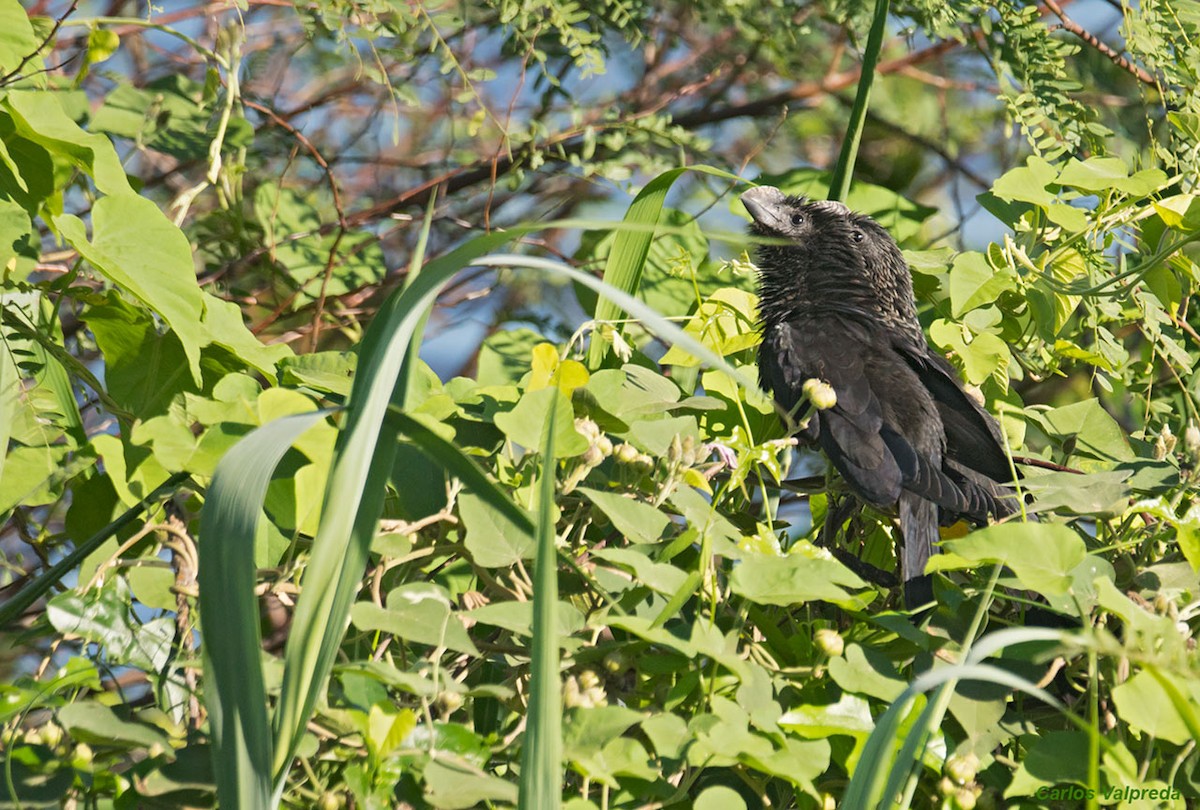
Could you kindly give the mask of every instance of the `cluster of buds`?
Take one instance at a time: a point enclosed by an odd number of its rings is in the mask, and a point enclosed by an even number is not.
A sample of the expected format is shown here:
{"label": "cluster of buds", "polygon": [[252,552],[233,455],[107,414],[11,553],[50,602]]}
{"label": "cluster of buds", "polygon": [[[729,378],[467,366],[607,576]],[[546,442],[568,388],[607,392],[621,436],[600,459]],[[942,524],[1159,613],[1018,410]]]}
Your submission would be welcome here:
{"label": "cluster of buds", "polygon": [[983,789],[975,781],[980,763],[978,758],[973,752],[962,755],[952,755],[945,761],[943,777],[939,785],[939,791],[948,801],[948,806],[957,810],[974,810]]}
{"label": "cluster of buds", "polygon": [[582,707],[587,708],[593,708],[607,705],[608,697],[598,675],[592,669],[585,669],[576,676],[568,676],[564,683],[563,694],[564,705],[568,708]]}
{"label": "cluster of buds", "polygon": [[1168,425],[1164,425],[1154,442],[1154,455],[1155,459],[1160,461],[1166,459],[1174,450],[1178,441]]}
{"label": "cluster of buds", "polygon": [[615,448],[614,456],[621,470],[630,473],[632,477],[639,478],[653,471],[655,464],[654,458],[640,451],[632,445],[627,443],[622,443]]}
{"label": "cluster of buds", "polygon": [[593,420],[586,418],[577,418],[574,423],[576,431],[588,440],[588,447],[586,451],[573,459],[572,467],[563,484],[563,492],[570,492],[584,480],[589,472],[614,453],[612,441],[604,434]]}
{"label": "cluster of buds", "polygon": [[[1193,468],[1200,464],[1200,429],[1195,422],[1188,422],[1182,437],[1182,452],[1180,460],[1184,467]],[[1169,425],[1164,425],[1154,440],[1153,446],[1154,458],[1161,461],[1171,456],[1176,450],[1179,445],[1179,441],[1172,431]]]}

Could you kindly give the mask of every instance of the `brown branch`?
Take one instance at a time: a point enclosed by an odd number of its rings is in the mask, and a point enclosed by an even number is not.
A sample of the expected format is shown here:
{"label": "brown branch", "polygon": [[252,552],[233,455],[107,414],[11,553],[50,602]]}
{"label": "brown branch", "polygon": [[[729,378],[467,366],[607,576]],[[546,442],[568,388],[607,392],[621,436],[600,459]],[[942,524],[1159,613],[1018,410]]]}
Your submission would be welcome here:
{"label": "brown branch", "polygon": [[1018,464],[1046,469],[1059,472],[1064,472],[1083,475],[1084,471],[1036,458],[1025,456],[1012,456],[1013,461]]}
{"label": "brown branch", "polygon": [[[836,92],[857,84],[862,69],[855,69],[827,75],[818,81],[800,82],[778,93],[738,105],[675,117],[673,123],[686,129],[707,125],[739,117],[755,117],[769,113],[782,106]],[[943,55],[959,47],[959,43],[952,40],[947,40],[931,46],[879,64],[876,71],[882,75],[897,72],[912,65],[928,61]]]}
{"label": "brown branch", "polygon": [[1064,29],[1074,34],[1122,69],[1128,72],[1144,84],[1157,88],[1158,83],[1155,77],[1143,68],[1135,64],[1069,17],[1056,0],[1044,0],[1044,5],[1061,20]]}
{"label": "brown branch", "polygon": [[321,167],[327,176],[340,228],[347,230],[348,226],[338,187],[329,164],[310,140],[291,124],[274,111],[266,106],[247,99],[243,99],[243,104],[267,116],[276,125],[283,129],[299,141],[312,156],[317,164]]}

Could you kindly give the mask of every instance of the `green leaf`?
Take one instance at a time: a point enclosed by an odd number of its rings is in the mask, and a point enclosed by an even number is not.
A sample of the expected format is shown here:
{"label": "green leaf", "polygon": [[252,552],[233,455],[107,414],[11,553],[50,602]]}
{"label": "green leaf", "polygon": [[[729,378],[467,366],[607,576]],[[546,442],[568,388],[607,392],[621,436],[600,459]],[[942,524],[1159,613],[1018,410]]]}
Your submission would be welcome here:
{"label": "green leaf", "polygon": [[500,511],[479,496],[469,493],[462,493],[458,500],[460,515],[466,532],[463,542],[476,563],[487,568],[503,568],[532,557],[535,549],[534,538]]}
{"label": "green leaf", "polygon": [[525,393],[512,411],[496,414],[494,421],[510,440],[527,449],[536,448],[540,441],[541,426],[545,424],[548,414],[554,409],[557,434],[555,438],[555,452],[559,458],[571,457],[584,453],[589,447],[587,440],[575,430],[573,422],[574,416],[570,401],[557,387]]}
{"label": "green leaf", "polygon": [[1010,170],[995,181],[992,187],[992,193],[1003,200],[1025,202],[1044,207],[1049,206],[1054,200],[1054,196],[1045,188],[1057,179],[1058,173],[1052,164],[1037,156],[1028,156],[1025,167],[1018,167]]}
{"label": "green leaf", "polygon": [[[559,422],[558,410],[551,407],[544,418],[539,448],[542,462],[538,484],[538,515],[536,525],[537,553],[534,570],[534,610],[530,665],[528,717],[521,759],[518,806],[522,810],[556,810],[561,804],[563,785],[562,757],[563,753],[561,663],[559,645],[552,635],[557,626],[558,584],[558,558],[556,549],[555,490],[554,462]],[[561,399],[559,388],[547,389]]]}
{"label": "green leaf", "polygon": [[616,493],[606,492],[581,487],[577,490],[591,501],[611,522],[616,529],[627,539],[635,543],[652,543],[658,540],[670,522],[668,516],[649,504],[632,499]]}
{"label": "green leaf", "polygon": [[970,384],[979,385],[992,376],[1007,386],[1007,370],[1011,356],[1008,345],[998,336],[989,332],[973,334],[968,343],[964,333],[970,333],[963,325],[939,319],[930,326],[930,338],[939,346],[956,354],[961,361],[965,377]]}
{"label": "green leaf", "polygon": [[395,635],[407,641],[454,650],[478,656],[479,652],[470,638],[457,614],[452,609],[450,598],[444,588],[430,582],[415,582],[404,584],[388,593],[384,608],[369,602],[357,602],[351,610],[351,622],[361,630],[377,630]]}
{"label": "green leaf", "polygon": [[235,303],[203,292],[202,297],[205,312],[203,323],[204,345],[215,345],[227,349],[251,368],[273,381],[276,374],[276,366],[281,360],[292,356],[294,352],[285,344],[264,345],[246,327],[241,308]]}
{"label": "green leaf", "polygon": [[837,702],[829,704],[801,705],[785,713],[778,721],[779,725],[806,738],[822,738],[835,735],[847,735],[858,738],[865,738],[875,727],[867,701],[855,695],[845,694]]}
{"label": "green leaf", "polygon": [[[5,75],[17,70],[24,61],[23,74],[31,75],[41,70],[43,66],[42,60],[36,57],[41,41],[35,34],[28,15],[19,2],[0,3],[0,75]],[[25,61],[31,54],[35,57]]]}
{"label": "green leaf", "polygon": [[995,302],[1001,293],[1015,289],[1015,280],[1008,272],[993,270],[982,253],[972,251],[959,254],[955,259],[950,272],[950,292],[953,316],[959,318],[965,313],[980,306]]}
{"label": "green leaf", "polygon": [[598,754],[608,744],[622,735],[630,728],[647,717],[644,713],[620,706],[611,705],[592,707],[575,707],[563,714],[563,738],[564,754],[568,760],[578,760]]}
{"label": "green leaf", "polygon": [[29,242],[34,232],[32,221],[28,212],[16,202],[6,199],[0,199],[0,267],[7,277],[17,280],[24,280],[37,265],[37,249]]}
{"label": "green leaf", "polygon": [[479,351],[477,366],[476,381],[481,386],[516,384],[530,371],[532,352],[534,347],[546,341],[544,337],[529,329],[523,328],[503,330],[494,333],[485,339]]}
{"label": "green leaf", "polygon": [[198,390],[189,374],[187,354],[176,332],[160,333],[150,313],[127,302],[114,291],[108,294],[105,303],[88,306],[82,316],[94,336],[105,361],[105,387],[111,397],[134,416],[143,419],[166,413],[174,398],[186,391],[194,392]]}
{"label": "green leaf", "polygon": [[[528,636],[532,635],[533,614],[533,603],[526,601],[507,601],[488,604],[462,613],[463,617],[485,624],[502,628],[519,635]],[[560,638],[574,634],[584,627],[584,616],[570,603],[560,601],[557,610],[557,631]]]}
{"label": "green leaf", "polygon": [[97,28],[90,31],[88,37],[88,45],[86,61],[88,65],[98,64],[107,60],[118,50],[120,42],[118,34],[111,30]]}
{"label": "green leaf", "polygon": [[744,799],[735,791],[728,787],[717,785],[703,790],[693,803],[694,810],[745,810],[746,806]]}
{"label": "green leaf", "polygon": [[1071,232],[1082,232],[1088,228],[1089,222],[1086,210],[1062,203],[1052,203],[1047,208],[1047,215],[1049,220]]}
{"label": "green leaf", "polygon": [[431,760],[424,770],[425,798],[430,805],[441,810],[464,810],[485,803],[499,802],[512,805],[518,801],[517,788],[509,782],[486,773],[478,767],[451,755]]}
{"label": "green leaf", "polygon": [[[942,546],[950,555],[936,555],[931,559],[927,570],[934,571],[957,567],[964,561],[971,565],[991,563],[1009,566],[1023,586],[1047,596],[1062,596],[1068,594],[1073,583],[1072,572],[1086,558],[1086,547],[1078,535],[1067,526],[1048,523],[1006,523],[987,527],[959,539],[943,541]],[[1036,555],[1029,552],[1036,548]]]}
{"label": "green leaf", "polygon": [[1188,233],[1193,233],[1200,230],[1200,196],[1191,193],[1174,195],[1152,203],[1154,209],[1168,227]]}
{"label": "green leaf", "polygon": [[[689,579],[689,574],[673,565],[655,562],[638,550],[626,548],[609,548],[594,549],[593,556],[629,570],[636,582],[665,595],[671,595],[677,593]],[[694,592],[694,588],[687,592],[688,597]]]}
{"label": "green leaf", "polygon": [[[56,94],[23,90],[9,90],[0,105],[10,113],[16,126],[17,134],[41,146],[51,154],[72,164],[94,179],[97,189],[104,194],[135,197],[120,160],[111,142],[104,135],[87,133],[66,114]],[[125,224],[132,228],[144,224],[135,219]],[[155,208],[155,216],[165,222],[165,217]],[[128,246],[135,251],[141,242],[135,241]]]}
{"label": "green leaf", "polygon": [[1081,162],[1073,157],[1059,175],[1058,182],[1062,185],[1093,192],[1101,192],[1115,189],[1136,197],[1144,197],[1161,188],[1168,181],[1165,173],[1157,169],[1142,170],[1131,176],[1124,162],[1120,158],[1093,156]]}
{"label": "green leaf", "polygon": [[268,727],[266,690],[262,667],[258,664],[261,645],[255,584],[254,541],[268,483],[277,464],[296,438],[326,415],[321,411],[288,416],[259,428],[226,453],[213,475],[201,521],[200,533],[205,551],[200,555],[198,576],[201,627],[209,688],[204,691],[214,740],[214,759],[218,793],[223,803],[241,807],[267,807],[273,792],[272,745]]}
{"label": "green leaf", "polygon": [[54,225],[62,236],[100,273],[159,314],[172,328],[181,342],[193,380],[200,384],[200,348],[210,342],[201,326],[205,300],[196,282],[190,246],[182,232],[168,221],[153,202],[132,194],[103,197],[95,203],[92,212],[93,240],[88,240],[83,222],[75,216],[66,214],[54,217]]}
{"label": "green leaf", "polygon": [[352,352],[324,351],[282,358],[279,365],[280,379],[281,384],[296,386],[307,386],[320,391],[346,396],[350,390],[358,356]]}
{"label": "green leaf", "polygon": [[[1138,671],[1132,678],[1112,688],[1112,699],[1118,714],[1131,728],[1181,746],[1192,738],[1188,725],[1180,715],[1161,683],[1147,671]],[[1192,690],[1183,684],[1175,684],[1179,694],[1188,695]],[[1191,697],[1192,712],[1197,712],[1196,699]],[[1171,679],[1166,673],[1160,673],[1162,677]]]}
{"label": "green leaf", "polygon": [[1030,415],[1042,424],[1049,434],[1062,440],[1072,439],[1074,444],[1073,453],[1099,460],[1131,461],[1134,457],[1124,430],[1103,407],[1098,399],[1089,399],[1040,413],[1034,412]]}
{"label": "green leaf", "polygon": [[1085,733],[1078,731],[1048,731],[1033,740],[1028,752],[1014,775],[1012,783],[1004,790],[1005,798],[1023,795],[1033,795],[1039,786],[1048,785],[1054,786],[1075,784],[1087,785],[1088,738]]}
{"label": "green leaf", "polygon": [[1073,514],[1113,515],[1122,513],[1128,505],[1130,489],[1126,482],[1132,474],[1131,470],[1092,471],[1085,475],[1063,472],[1032,471],[1022,481],[1022,487],[1034,496],[1034,506],[1039,512],[1057,510]]}
{"label": "green leaf", "polygon": [[[684,331],[721,356],[727,356],[757,346],[761,339],[757,323],[758,299],[754,294],[737,288],[722,287],[706,298],[688,322]],[[659,361],[660,365],[677,365],[689,367],[699,365],[699,360],[680,348],[672,347]]]}
{"label": "green leaf", "polygon": [[828,664],[830,677],[845,691],[874,697],[887,702],[895,701],[906,687],[908,683],[899,676],[886,656],[872,649],[853,643],[846,646],[843,656],[831,658]]}
{"label": "green leaf", "polygon": [[855,598],[843,588],[863,588],[867,585],[855,574],[836,560],[813,557],[798,553],[782,556],[763,554],[747,554],[734,569],[730,583],[734,592],[756,603],[784,606],[792,606],[806,602],[819,600],[840,603],[852,602]]}
{"label": "green leaf", "polygon": [[52,598],[47,605],[47,618],[60,633],[77,635],[104,648],[107,661],[113,664],[129,664],[150,672],[160,671],[169,659],[174,632],[171,620],[163,618],[141,623],[131,617],[129,593],[123,582],[114,576],[105,581],[104,585],[81,594],[74,591],[66,591]]}
{"label": "green leaf", "polygon": [[147,753],[152,756],[171,750],[167,736],[152,726],[120,719],[110,708],[91,701],[80,701],[63,707],[57,711],[57,719],[76,741],[97,745],[125,745],[147,749]]}

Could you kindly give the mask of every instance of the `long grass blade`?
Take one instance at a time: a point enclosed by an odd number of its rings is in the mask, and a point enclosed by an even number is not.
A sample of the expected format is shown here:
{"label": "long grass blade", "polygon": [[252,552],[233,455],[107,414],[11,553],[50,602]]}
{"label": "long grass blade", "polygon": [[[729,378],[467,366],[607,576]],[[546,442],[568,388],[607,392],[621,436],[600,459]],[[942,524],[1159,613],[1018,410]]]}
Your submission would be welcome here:
{"label": "long grass blade", "polygon": [[557,407],[549,407],[542,443],[542,470],[539,488],[536,555],[534,577],[534,609],[531,660],[530,698],[520,777],[518,806],[522,810],[556,810],[561,806],[562,770],[561,690],[557,612],[558,602],[556,532],[553,511],[555,488],[554,437]]}
{"label": "long grass blade", "polygon": [[[654,229],[660,217],[667,193],[679,177],[686,171],[697,171],[741,182],[739,177],[709,166],[692,166],[669,170],[651,180],[634,199],[624,216],[624,224],[640,226],[636,228],[628,227],[618,230],[607,258],[602,280],[611,287],[632,296],[637,294],[646,258],[654,237]],[[594,315],[597,325],[620,317],[623,308],[614,300],[603,295],[598,298]],[[607,350],[607,344],[594,333],[589,349],[587,364],[590,369],[598,368]]]}
{"label": "long grass blade", "polygon": [[[347,405],[345,425],[339,435],[325,494],[322,522],[314,542],[284,658],[284,677],[274,721],[275,800],[280,797],[287,769],[335,659],[383,505],[384,485],[396,453],[397,427],[385,421],[389,408],[402,409],[406,399],[408,351],[423,319],[442,287],[460,270],[472,264],[503,265],[504,261],[478,262],[487,253],[525,233],[545,228],[548,224],[532,224],[503,232],[481,235],[428,264],[407,286],[389,297],[373,321],[361,345],[358,369]],[[653,320],[654,331],[703,360],[733,375],[742,385],[753,386],[754,382],[656,314],[648,306],[586,274],[561,264],[531,258],[522,260],[526,266],[551,270],[595,289],[635,316]],[[718,170],[699,167],[703,171],[732,177]]]}
{"label": "long grass blade", "polygon": [[254,538],[266,491],[274,469],[295,439],[329,412],[319,411],[282,417],[255,430],[226,453],[216,467],[202,514],[198,572],[200,617],[207,684],[205,695],[212,730],[214,767],[221,806],[256,809],[272,806],[271,745],[261,653],[258,606],[255,596]]}
{"label": "long grass blade", "polygon": [[407,286],[389,296],[372,322],[360,347],[358,367],[347,403],[346,418],[336,444],[323,503],[322,518],[302,582],[302,590],[284,655],[284,678],[274,719],[276,798],[281,794],[286,772],[335,659],[383,506],[385,484],[397,451],[396,429],[384,423],[389,407],[403,408],[407,395],[409,347],[442,286],[469,262],[515,237],[511,231],[482,235],[428,264]]}

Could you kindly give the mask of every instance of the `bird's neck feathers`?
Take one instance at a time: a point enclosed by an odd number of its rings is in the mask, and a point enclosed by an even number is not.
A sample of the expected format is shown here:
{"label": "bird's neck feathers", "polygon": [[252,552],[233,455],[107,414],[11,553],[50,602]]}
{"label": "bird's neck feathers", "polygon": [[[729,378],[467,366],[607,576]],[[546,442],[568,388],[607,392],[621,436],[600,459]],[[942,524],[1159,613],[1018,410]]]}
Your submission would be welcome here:
{"label": "bird's neck feathers", "polygon": [[758,252],[760,313],[764,327],[782,323],[833,317],[857,322],[869,329],[884,327],[920,335],[910,277],[906,268],[897,274],[894,268],[866,268],[865,274],[830,271],[832,267],[853,267],[852,261],[827,255],[813,256],[789,248],[763,245]]}

